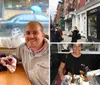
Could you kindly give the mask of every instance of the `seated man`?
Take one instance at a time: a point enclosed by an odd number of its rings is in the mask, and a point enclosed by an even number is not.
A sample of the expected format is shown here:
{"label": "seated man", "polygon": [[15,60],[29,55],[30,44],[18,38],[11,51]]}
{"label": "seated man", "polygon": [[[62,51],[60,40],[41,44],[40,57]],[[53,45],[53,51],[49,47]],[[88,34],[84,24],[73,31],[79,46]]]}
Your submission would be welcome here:
{"label": "seated man", "polygon": [[[49,53],[48,49],[49,51],[48,46],[49,46],[48,43],[47,39],[44,38],[43,27],[40,23],[35,21],[32,21],[30,22],[26,25],[24,33],[25,37],[25,40],[26,42],[18,47],[17,52],[17,58],[21,59],[22,61],[23,66],[28,77],[32,85],[49,85],[49,55],[48,51]],[[14,64],[15,62],[13,61],[15,61],[13,57],[12,60],[11,64],[8,65],[14,67],[13,63]],[[4,65],[6,65],[5,59],[1,59],[1,63]]]}

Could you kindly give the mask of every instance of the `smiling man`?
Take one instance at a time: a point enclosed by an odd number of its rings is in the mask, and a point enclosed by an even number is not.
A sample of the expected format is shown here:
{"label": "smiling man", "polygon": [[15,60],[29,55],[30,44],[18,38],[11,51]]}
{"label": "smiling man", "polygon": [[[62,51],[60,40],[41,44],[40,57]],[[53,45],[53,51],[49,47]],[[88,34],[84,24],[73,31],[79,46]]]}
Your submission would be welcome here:
{"label": "smiling man", "polygon": [[44,38],[43,27],[40,23],[36,22],[31,22],[27,24],[25,28],[25,39],[28,47],[32,49],[32,51],[37,51],[38,50],[43,46],[44,42]]}
{"label": "smiling man", "polygon": [[[45,39],[43,31],[43,27],[40,23],[35,21],[32,21],[28,23],[25,28],[25,34],[24,32],[25,38],[25,40],[26,42],[18,47],[16,56],[23,61],[22,62],[22,63],[26,73],[32,85],[49,85],[49,52],[48,54],[49,50],[48,48],[49,46],[47,39]],[[2,60],[2,64],[5,65],[6,62]],[[13,61],[12,63],[13,66]],[[13,58],[11,59],[13,60]]]}
{"label": "smiling man", "polygon": [[49,83],[49,62],[48,64],[49,60],[48,45],[48,41],[45,39],[43,31],[43,27],[39,22],[33,21],[31,22],[30,22],[26,25],[25,30],[25,39],[26,43],[23,44],[18,48],[17,53],[17,57],[19,57],[22,61],[23,66],[32,84],[33,85],[48,85]]}

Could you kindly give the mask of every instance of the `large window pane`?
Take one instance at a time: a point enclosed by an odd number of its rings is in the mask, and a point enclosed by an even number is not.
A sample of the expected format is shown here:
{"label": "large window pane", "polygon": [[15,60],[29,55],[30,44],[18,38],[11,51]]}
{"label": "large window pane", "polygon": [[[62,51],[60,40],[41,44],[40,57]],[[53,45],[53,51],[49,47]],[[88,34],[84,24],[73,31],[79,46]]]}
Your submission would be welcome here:
{"label": "large window pane", "polygon": [[96,15],[92,15],[88,17],[88,36],[90,36],[94,38],[97,38],[97,31],[96,27],[97,19]]}
{"label": "large window pane", "polygon": [[[9,38],[11,41],[13,36],[14,39],[14,37],[22,35],[21,36],[21,38],[24,38],[24,29],[26,24],[31,21],[39,21],[44,27],[44,31],[47,35],[49,32],[48,33],[49,29],[49,14],[47,12],[48,8],[49,0],[41,0],[43,1],[39,0],[0,0],[1,1],[0,5],[2,6],[0,10],[2,14],[2,16],[0,16],[0,39]],[[34,9],[33,9],[35,5],[35,7],[38,7]]]}

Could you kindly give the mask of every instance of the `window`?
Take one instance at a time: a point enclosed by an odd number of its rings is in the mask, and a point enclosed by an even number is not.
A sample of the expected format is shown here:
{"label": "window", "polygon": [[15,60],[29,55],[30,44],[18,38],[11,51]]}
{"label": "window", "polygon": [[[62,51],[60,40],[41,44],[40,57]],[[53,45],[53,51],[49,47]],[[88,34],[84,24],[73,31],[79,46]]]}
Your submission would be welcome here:
{"label": "window", "polygon": [[36,20],[43,21],[49,21],[48,17],[41,15],[36,15]]}
{"label": "window", "polygon": [[97,30],[96,27],[97,29],[96,25],[97,26],[96,22],[97,24],[97,19],[96,15],[92,15],[88,17],[88,36],[90,36],[94,38],[97,38]]}
{"label": "window", "polygon": [[[1,21],[0,19],[0,39],[7,39],[5,38],[9,39],[9,43],[11,40],[12,45],[13,40],[17,37],[20,36],[21,39],[25,37],[23,37],[24,33],[24,29],[26,24],[31,21],[39,21],[44,27],[44,32],[47,33],[48,33],[49,29],[48,30],[49,24],[49,16],[47,12],[45,11],[44,10],[44,9],[48,9],[48,7],[49,1],[47,0],[39,1],[41,0],[0,0],[1,1],[3,2],[0,3],[0,7],[3,9],[0,9],[1,14],[0,17]],[[32,6],[36,6],[40,8],[43,11],[39,12],[37,10],[33,11],[35,10],[31,9]],[[9,47],[10,46],[6,46],[8,45],[3,43],[5,47]],[[14,47],[19,46],[15,44],[16,45],[11,47]],[[34,11],[34,13],[32,12]]]}
{"label": "window", "polygon": [[19,21],[27,21],[27,22],[35,20],[35,18],[33,14],[24,14],[20,16]]}
{"label": "window", "polygon": [[86,0],[86,5],[89,1],[91,0]]}
{"label": "window", "polygon": [[78,8],[80,8],[80,0],[78,0]]}
{"label": "window", "polygon": [[[82,53],[89,54],[100,54],[100,50],[99,47],[100,49],[100,44],[82,44],[81,51]],[[61,44],[57,44],[57,46],[60,48],[57,48],[59,54],[60,53],[65,53],[66,55],[66,52],[68,53],[72,52],[72,44],[68,44],[62,43]],[[52,45],[54,45],[53,43]],[[64,49],[65,51],[63,51]],[[52,49],[52,48],[51,47],[51,49]],[[53,51],[54,51],[54,50],[53,49]]]}

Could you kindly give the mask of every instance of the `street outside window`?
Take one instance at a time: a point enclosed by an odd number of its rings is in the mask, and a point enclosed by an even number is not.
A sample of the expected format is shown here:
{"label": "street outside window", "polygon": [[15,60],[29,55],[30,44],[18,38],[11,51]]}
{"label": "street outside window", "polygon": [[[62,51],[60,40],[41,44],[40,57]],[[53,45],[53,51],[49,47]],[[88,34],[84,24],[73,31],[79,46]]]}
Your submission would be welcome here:
{"label": "street outside window", "polygon": [[88,36],[90,36],[94,38],[97,38],[97,28],[96,30],[97,23],[96,25],[97,22],[96,15],[92,15],[88,17]]}
{"label": "street outside window", "polygon": [[[47,36],[49,32],[48,33],[49,29],[49,20],[48,7],[49,1],[47,0],[39,1],[41,0],[1,0],[0,3],[0,5],[2,9],[0,9],[1,14],[0,19],[0,46],[2,46],[3,45],[5,47],[10,47],[10,48],[18,46],[23,42],[24,42],[24,29],[26,24],[31,21],[38,21],[42,24],[44,28],[44,32],[45,32]],[[18,39],[21,39],[22,42],[15,44],[18,40],[19,41]],[[14,42],[13,44],[15,45],[13,46],[9,46],[12,45],[12,42]],[[10,43],[10,45],[8,44]],[[1,44],[2,42],[2,45]]]}

